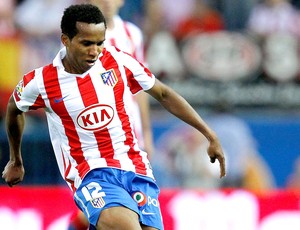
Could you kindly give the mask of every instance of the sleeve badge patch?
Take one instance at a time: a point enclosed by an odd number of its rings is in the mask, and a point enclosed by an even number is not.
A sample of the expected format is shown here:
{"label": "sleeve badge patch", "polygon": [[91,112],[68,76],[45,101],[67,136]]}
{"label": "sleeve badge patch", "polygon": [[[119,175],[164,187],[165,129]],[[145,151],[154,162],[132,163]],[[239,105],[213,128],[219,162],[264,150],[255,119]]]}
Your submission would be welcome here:
{"label": "sleeve badge patch", "polygon": [[19,101],[21,96],[22,96],[23,89],[24,87],[23,80],[21,80],[17,85],[14,91],[14,95],[16,100]]}

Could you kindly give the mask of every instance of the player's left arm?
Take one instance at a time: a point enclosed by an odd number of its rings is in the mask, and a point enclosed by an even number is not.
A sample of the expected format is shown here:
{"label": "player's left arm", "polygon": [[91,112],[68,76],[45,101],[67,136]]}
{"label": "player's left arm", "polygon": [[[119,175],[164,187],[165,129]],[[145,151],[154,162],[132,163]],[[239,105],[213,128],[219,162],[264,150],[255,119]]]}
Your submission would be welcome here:
{"label": "player's left arm", "polygon": [[225,166],[225,160],[224,156],[223,151],[218,138],[214,131],[206,124],[200,116],[194,109],[182,96],[177,93],[172,89],[157,79],[156,78],[154,86],[150,89],[145,92],[149,93],[152,96],[158,101],[159,101],[161,105],[171,113],[183,121],[195,128],[203,134],[209,141],[208,154],[212,163],[214,163],[217,158],[220,164],[220,177],[224,177],[226,173]]}

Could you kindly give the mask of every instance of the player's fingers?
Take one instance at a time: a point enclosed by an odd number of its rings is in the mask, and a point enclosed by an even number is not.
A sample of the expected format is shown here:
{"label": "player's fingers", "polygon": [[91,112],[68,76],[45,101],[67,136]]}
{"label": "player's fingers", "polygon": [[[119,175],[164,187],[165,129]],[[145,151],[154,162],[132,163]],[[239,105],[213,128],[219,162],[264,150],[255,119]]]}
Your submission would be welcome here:
{"label": "player's fingers", "polygon": [[225,175],[226,177],[226,172],[225,168],[221,166],[220,171],[220,178],[224,177]]}
{"label": "player's fingers", "polygon": [[226,174],[225,160],[224,157],[220,157],[222,158],[218,158],[220,166],[220,178],[224,177]]}
{"label": "player's fingers", "polygon": [[225,165],[225,161],[223,157],[210,157],[210,161],[211,163],[215,163],[216,159],[218,159],[220,166],[220,178],[224,177],[226,174]]}
{"label": "player's fingers", "polygon": [[12,187],[20,182],[20,180],[16,181],[6,183],[11,187]]}

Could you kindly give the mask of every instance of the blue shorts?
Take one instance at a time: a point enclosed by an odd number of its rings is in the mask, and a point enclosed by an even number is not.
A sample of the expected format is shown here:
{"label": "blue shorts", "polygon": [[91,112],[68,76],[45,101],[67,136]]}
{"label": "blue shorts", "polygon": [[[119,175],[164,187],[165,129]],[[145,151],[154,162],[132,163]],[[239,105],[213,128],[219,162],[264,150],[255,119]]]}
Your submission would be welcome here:
{"label": "blue shorts", "polygon": [[100,169],[95,169],[88,173],[77,190],[74,195],[74,199],[77,205],[89,220],[90,224],[96,226],[99,217],[102,210],[110,207],[123,206],[128,208],[139,214],[139,222],[144,225],[163,230],[163,226],[158,197],[160,191],[153,179],[140,175],[136,174],[133,172],[110,168],[102,168]]}

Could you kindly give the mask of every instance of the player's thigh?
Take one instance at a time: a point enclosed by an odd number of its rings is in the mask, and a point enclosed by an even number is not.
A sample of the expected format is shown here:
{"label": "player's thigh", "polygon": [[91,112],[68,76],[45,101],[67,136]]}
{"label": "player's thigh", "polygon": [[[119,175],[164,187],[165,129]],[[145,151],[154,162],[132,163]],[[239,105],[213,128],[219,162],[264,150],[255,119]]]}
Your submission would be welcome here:
{"label": "player's thigh", "polygon": [[155,228],[147,226],[142,226],[142,230],[157,230],[157,228]]}
{"label": "player's thigh", "polygon": [[97,223],[97,229],[100,230],[115,230],[113,229],[120,230],[140,230],[142,229],[139,222],[139,218],[137,213],[125,207],[118,206],[120,207],[111,207],[104,210],[101,213]]}

